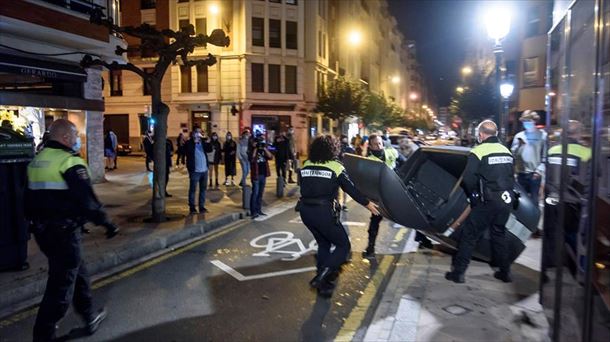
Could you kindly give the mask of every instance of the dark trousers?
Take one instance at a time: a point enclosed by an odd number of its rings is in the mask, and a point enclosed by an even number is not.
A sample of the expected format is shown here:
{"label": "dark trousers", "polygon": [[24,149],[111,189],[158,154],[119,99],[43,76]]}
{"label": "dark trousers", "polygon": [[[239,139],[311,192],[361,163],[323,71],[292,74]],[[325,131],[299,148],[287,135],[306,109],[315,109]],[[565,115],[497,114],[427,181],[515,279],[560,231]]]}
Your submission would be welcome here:
{"label": "dark trousers", "polygon": [[383,219],[383,216],[379,215],[371,215],[370,220],[368,231],[368,246],[373,248],[375,247],[376,239],[378,234],[380,223]]}
{"label": "dark trousers", "polygon": [[464,273],[468,266],[474,249],[477,243],[488,228],[490,232],[492,255],[492,264],[498,266],[502,272],[509,272],[510,268],[510,264],[507,259],[507,255],[506,230],[505,225],[510,215],[512,204],[507,204],[500,200],[494,200],[480,204],[473,208],[470,214],[464,224],[458,245],[458,249],[454,255],[452,261],[453,271],[457,273]]}
{"label": "dark trousers", "polygon": [[152,154],[146,154],[146,163],[145,161],[147,171],[153,171],[150,168],[150,162],[154,161],[153,160]]}
{"label": "dark trousers", "polygon": [[179,150],[178,148],[176,159],[176,166],[179,166],[180,164],[185,165],[185,160],[186,156],[184,150],[184,148],[180,148]]}
{"label": "dark trousers", "polygon": [[286,175],[287,161],[286,159],[276,159],[276,171],[278,179],[281,175],[284,179],[286,179]]}
{"label": "dark trousers", "polygon": [[522,187],[532,201],[535,206],[538,207],[539,193],[541,185],[541,178],[534,179],[533,177],[534,173],[518,173],[517,177],[517,181]]}
{"label": "dark trousers", "polygon": [[259,213],[261,213],[262,209],[262,199],[266,183],[266,176],[259,175],[256,180],[252,180],[252,192],[250,202],[250,209],[252,215]]}
{"label": "dark trousers", "polygon": [[188,200],[190,209],[195,209],[195,194],[197,186],[199,186],[199,202],[198,200],[199,209],[203,209],[205,206],[205,200],[207,185],[208,172],[189,172],[189,187]]}
{"label": "dark trousers", "polygon": [[92,298],[89,277],[82,259],[81,240],[81,227],[68,231],[55,227],[46,227],[40,232],[34,235],[41,250],[48,259],[48,279],[44,295],[38,311],[34,327],[34,341],[49,341],[54,333],[56,324],[67,312],[71,303],[73,304],[77,313],[87,322],[93,319]]}
{"label": "dark trousers", "polygon": [[[338,270],[340,266],[346,262],[351,249],[349,238],[342,224],[336,220],[330,205],[302,205],[300,211],[300,215],[303,222],[312,233],[318,245],[317,258],[317,265],[318,271],[328,266],[332,271]],[[335,248],[331,253],[330,249],[333,244]]]}

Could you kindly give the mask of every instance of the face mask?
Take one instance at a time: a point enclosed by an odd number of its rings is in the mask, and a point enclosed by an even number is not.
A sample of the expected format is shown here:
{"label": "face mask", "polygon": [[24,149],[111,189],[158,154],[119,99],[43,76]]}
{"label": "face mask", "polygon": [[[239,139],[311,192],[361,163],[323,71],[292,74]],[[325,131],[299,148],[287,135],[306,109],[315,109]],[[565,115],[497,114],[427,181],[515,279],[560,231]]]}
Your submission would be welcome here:
{"label": "face mask", "polygon": [[530,132],[534,131],[536,127],[535,126],[534,122],[530,121],[525,121],[524,120],[523,125],[526,131]]}
{"label": "face mask", "polygon": [[232,136],[227,136],[227,140],[232,140]]}
{"label": "face mask", "polygon": [[212,140],[217,140],[217,136],[212,136]]}
{"label": "face mask", "polygon": [[75,152],[79,152],[81,148],[81,139],[79,135],[76,139],[76,140],[71,149]]}
{"label": "face mask", "polygon": [[371,153],[376,157],[382,157],[383,153],[383,150],[371,150]]}

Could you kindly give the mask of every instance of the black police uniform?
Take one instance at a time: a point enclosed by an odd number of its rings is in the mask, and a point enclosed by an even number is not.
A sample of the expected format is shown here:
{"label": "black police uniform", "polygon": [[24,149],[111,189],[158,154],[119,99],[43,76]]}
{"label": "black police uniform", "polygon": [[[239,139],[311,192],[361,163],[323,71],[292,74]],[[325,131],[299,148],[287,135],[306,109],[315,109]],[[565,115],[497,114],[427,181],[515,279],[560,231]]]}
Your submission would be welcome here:
{"label": "black police uniform", "polygon": [[[308,160],[304,163],[299,175],[300,179],[301,198],[299,202],[299,208],[301,219],[314,236],[318,244],[317,261],[318,276],[317,282],[312,279],[312,286],[319,288],[329,284],[322,279],[335,273],[347,259],[352,247],[347,234],[340,221],[340,213],[336,201],[339,187],[364,207],[370,202],[356,189],[347,174],[342,164],[337,161],[330,161],[323,163],[313,163]],[[331,253],[331,246],[336,247]]]}
{"label": "black police uniform", "polygon": [[514,184],[513,169],[513,157],[510,151],[494,136],[488,138],[481,144],[472,149],[469,155],[463,178],[463,186],[470,199],[472,210],[463,226],[458,248],[452,259],[452,272],[447,273],[446,278],[458,282],[464,282],[464,274],[467,268],[476,244],[486,230],[490,228],[490,234],[492,246],[492,263],[500,267],[500,272],[494,275],[505,281],[510,281],[510,264],[507,259],[507,251],[505,234],[506,230],[505,225],[510,215],[514,199],[513,188]]}
{"label": "black police uniform", "polygon": [[46,341],[53,338],[56,324],[66,313],[72,301],[77,312],[86,322],[91,334],[97,327],[91,326],[101,319],[93,310],[89,276],[82,260],[81,237],[81,230],[85,222],[90,221],[107,228],[107,237],[113,237],[119,229],[109,222],[92,188],[87,167],[81,158],[73,154],[72,150],[55,141],[49,141],[44,148],[28,166],[28,188],[26,192],[26,214],[32,221],[32,231],[41,250],[48,257],[49,275],[45,291],[35,323],[33,336],[35,341]]}

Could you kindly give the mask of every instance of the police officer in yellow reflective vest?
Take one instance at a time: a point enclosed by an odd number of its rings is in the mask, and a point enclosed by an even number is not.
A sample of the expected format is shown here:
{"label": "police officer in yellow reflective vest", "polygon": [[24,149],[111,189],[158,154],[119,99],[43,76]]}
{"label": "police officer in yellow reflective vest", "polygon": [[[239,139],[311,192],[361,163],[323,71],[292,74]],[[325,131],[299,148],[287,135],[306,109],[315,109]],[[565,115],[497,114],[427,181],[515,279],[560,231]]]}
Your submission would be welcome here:
{"label": "police officer in yellow reflective vest", "polygon": [[[312,233],[318,245],[317,258],[317,274],[310,282],[310,286],[317,289],[319,294],[323,296],[331,296],[334,288],[334,281],[337,277],[340,266],[345,263],[351,250],[351,245],[347,234],[340,221],[340,207],[336,200],[339,187],[354,199],[374,214],[379,214],[376,205],[363,196],[354,186],[341,163],[336,160],[338,153],[338,145],[332,136],[322,136],[316,138],[311,144],[309,152],[309,159],[304,164],[299,173],[299,179],[301,195],[297,208],[303,222]],[[330,251],[333,245],[335,250]]]}
{"label": "police officer in yellow reflective vest", "polygon": [[[404,161],[404,157],[397,152],[393,147],[385,147],[381,136],[373,134],[369,138],[368,158],[384,162],[387,166],[393,170],[397,167],[397,161]],[[384,217],[378,214],[371,215],[368,231],[368,245],[366,249],[363,253],[363,257],[368,258],[375,258],[375,248],[376,238],[378,234],[380,223]]]}
{"label": "police officer in yellow reflective vest", "polygon": [[471,150],[463,176],[463,187],[469,198],[472,210],[464,224],[458,244],[458,248],[452,259],[452,271],[446,273],[445,278],[460,284],[465,281],[464,276],[472,255],[475,246],[486,230],[490,230],[492,257],[492,265],[498,266],[500,270],[494,273],[494,277],[505,282],[511,282],[510,263],[507,259],[506,232],[505,225],[509,217],[513,205],[513,201],[517,200],[514,194],[513,157],[510,151],[496,138],[497,126],[493,121],[485,120],[478,126],[478,140],[481,144]]}
{"label": "police officer in yellow reflective vest", "polygon": [[81,240],[81,230],[84,222],[91,221],[106,228],[106,235],[109,239],[118,233],[118,228],[109,221],[93,191],[86,164],[77,154],[80,149],[80,140],[76,127],[70,121],[61,119],[56,121],[50,126],[49,139],[44,148],[28,166],[28,187],[26,191],[26,214],[32,222],[31,229],[41,250],[48,259],[48,279],[44,295],[38,311],[33,334],[34,341],[48,341],[54,338],[57,323],[66,314],[71,302],[86,324],[85,330],[92,335],[106,316],[105,310],[94,311],[88,274],[82,259]]}
{"label": "police officer in yellow reflective vest", "polygon": [[[582,124],[575,120],[569,120],[567,134],[567,156],[565,160],[569,172],[563,197],[564,207],[564,219],[563,232],[566,245],[570,247],[574,255],[578,255],[577,240],[582,208],[588,187],[588,182],[591,172],[591,164],[592,150],[588,147],[584,146],[580,143],[582,128]],[[546,268],[555,267],[555,254],[556,248],[555,239],[556,233],[563,231],[559,225],[560,211],[558,206],[560,196],[561,170],[563,163],[562,155],[563,149],[559,143],[548,150],[548,168],[545,189],[544,227],[543,232],[544,236],[542,264],[543,279],[546,280]]]}

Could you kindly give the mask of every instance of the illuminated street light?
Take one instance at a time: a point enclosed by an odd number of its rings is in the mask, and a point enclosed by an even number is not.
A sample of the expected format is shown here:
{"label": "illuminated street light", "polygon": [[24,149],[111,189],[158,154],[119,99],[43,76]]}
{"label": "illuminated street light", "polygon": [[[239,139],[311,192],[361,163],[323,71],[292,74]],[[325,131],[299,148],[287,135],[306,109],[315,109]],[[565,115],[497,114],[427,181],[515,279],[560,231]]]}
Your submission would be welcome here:
{"label": "illuminated street light", "polygon": [[428,107],[425,103],[423,106],[422,104],[422,108],[427,109],[428,109]]}
{"label": "illuminated street light", "polygon": [[463,93],[465,89],[464,88],[464,87],[459,86],[456,88],[456,92],[461,93]]}
{"label": "illuminated street light", "polygon": [[353,30],[349,32],[348,37],[348,42],[353,46],[358,46],[361,44],[362,38],[361,32],[357,30]]}
{"label": "illuminated street light", "polygon": [[214,15],[218,14],[220,10],[218,6],[219,5],[213,4],[212,3],[209,7],[209,9],[210,13]]}
{"label": "illuminated street light", "polygon": [[508,35],[510,29],[511,17],[510,11],[506,8],[500,7],[494,7],[487,12],[485,16],[485,22],[487,30],[488,36],[493,39],[498,43],[505,37]]}
{"label": "illuminated street light", "polygon": [[550,97],[556,96],[556,93],[552,91],[550,91],[547,95]]}
{"label": "illuminated street light", "polygon": [[409,99],[413,101],[417,100],[419,97],[417,93],[415,92],[411,92],[409,95]]}
{"label": "illuminated street light", "polygon": [[391,82],[394,84],[399,84],[400,82],[400,77],[398,76],[395,76],[391,77]]}
{"label": "illuminated street light", "polygon": [[507,82],[503,82],[500,86],[500,92],[502,97],[506,100],[512,95],[514,89],[514,85],[511,83]]}
{"label": "illuminated street light", "polygon": [[466,66],[461,69],[461,71],[462,75],[467,76],[471,74],[472,74],[473,71],[471,67],[470,66]]}

